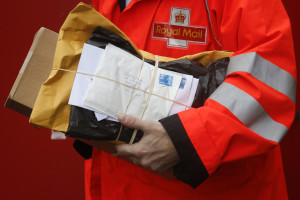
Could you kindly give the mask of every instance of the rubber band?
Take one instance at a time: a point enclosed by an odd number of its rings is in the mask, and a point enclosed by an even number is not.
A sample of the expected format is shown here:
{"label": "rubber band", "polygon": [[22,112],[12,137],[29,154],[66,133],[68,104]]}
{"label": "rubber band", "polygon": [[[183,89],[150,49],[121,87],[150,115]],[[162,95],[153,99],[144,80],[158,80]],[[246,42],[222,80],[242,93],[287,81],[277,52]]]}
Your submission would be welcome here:
{"label": "rubber band", "polygon": [[121,123],[121,127],[120,127],[118,135],[115,141],[116,142],[118,142],[123,128],[123,125]]}
{"label": "rubber band", "polygon": [[[130,103],[133,97],[134,92],[137,84],[140,78],[140,75],[144,65],[144,58],[143,58],[141,67],[140,68],[138,75],[136,79],[136,81],[134,85],[135,88],[133,88],[130,99],[126,107],[124,114],[126,114]],[[117,142],[121,134],[123,125],[121,124],[120,130],[119,131],[117,139],[116,137],[116,142]],[[129,143],[130,144],[132,144],[135,137],[132,139],[132,136],[131,139]],[[136,132],[136,130],[133,131]],[[132,143],[130,143],[131,141]]]}
{"label": "rubber band", "polygon": [[[156,75],[157,73],[159,60],[157,55],[155,55],[155,67],[152,77],[152,79],[148,95],[147,100],[145,105],[141,116],[140,115],[140,119],[142,119],[147,108],[149,104],[150,99],[153,91]],[[137,134],[137,130],[135,129],[132,136],[130,141],[129,144],[133,144],[133,142]]]}

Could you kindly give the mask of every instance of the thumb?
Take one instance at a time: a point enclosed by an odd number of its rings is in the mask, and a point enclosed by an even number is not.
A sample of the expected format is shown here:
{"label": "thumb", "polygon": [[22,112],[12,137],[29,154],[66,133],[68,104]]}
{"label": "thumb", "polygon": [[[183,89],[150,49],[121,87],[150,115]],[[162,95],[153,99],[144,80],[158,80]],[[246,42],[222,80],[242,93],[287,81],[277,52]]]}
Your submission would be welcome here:
{"label": "thumb", "polygon": [[146,127],[147,122],[146,121],[129,115],[122,114],[121,113],[118,117],[119,122],[123,125],[129,128],[135,129],[142,130]]}
{"label": "thumb", "polygon": [[132,156],[134,153],[134,145],[126,144],[118,144],[116,145],[115,146],[116,150],[118,155],[125,156]]}

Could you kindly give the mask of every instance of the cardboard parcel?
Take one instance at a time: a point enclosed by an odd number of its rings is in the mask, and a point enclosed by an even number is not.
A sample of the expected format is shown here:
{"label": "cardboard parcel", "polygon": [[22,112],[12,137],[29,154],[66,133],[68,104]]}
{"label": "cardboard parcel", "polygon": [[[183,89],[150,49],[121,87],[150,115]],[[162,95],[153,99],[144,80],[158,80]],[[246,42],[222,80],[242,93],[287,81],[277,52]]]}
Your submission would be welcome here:
{"label": "cardboard parcel", "polygon": [[[41,88],[32,112],[30,119],[30,123],[39,126],[45,127],[56,131],[67,132],[69,127],[71,107],[68,103],[81,54],[84,44],[88,42],[93,45],[93,41],[89,40],[94,31],[100,28],[113,33],[122,39],[123,43],[130,46],[131,51],[139,57],[151,62],[155,62],[155,57],[153,54],[140,50],[131,42],[127,36],[112,23],[90,6],[82,3],[80,3],[68,16],[61,28],[58,39],[52,69],[48,78],[44,83]],[[200,64],[206,66],[210,63],[219,59],[232,56],[232,52],[214,51],[198,53],[197,54],[176,59],[159,56],[158,60],[163,63],[186,59]],[[99,47],[99,45],[95,44],[94,45]]]}
{"label": "cardboard parcel", "polygon": [[5,106],[17,112],[29,117],[32,111],[42,83],[46,81],[49,75],[52,68],[54,55],[56,44],[58,37],[57,33],[43,27],[38,30],[38,31],[35,35],[34,40],[23,64],[16,79],[12,88],[5,104]]}

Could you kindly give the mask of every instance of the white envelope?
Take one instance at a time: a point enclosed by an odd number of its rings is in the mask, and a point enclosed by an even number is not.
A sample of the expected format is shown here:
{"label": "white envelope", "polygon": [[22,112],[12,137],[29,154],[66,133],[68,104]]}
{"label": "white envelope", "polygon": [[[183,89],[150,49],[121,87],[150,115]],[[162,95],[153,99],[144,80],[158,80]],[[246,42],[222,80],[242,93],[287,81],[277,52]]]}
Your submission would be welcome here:
{"label": "white envelope", "polygon": [[[192,84],[188,100],[187,102],[187,106],[190,106],[191,107],[195,97],[195,93],[196,93],[199,81],[199,79],[193,78]],[[191,109],[188,107],[186,107],[186,110]]]}
{"label": "white envelope", "polygon": [[[189,97],[193,80],[193,76],[192,75],[180,74],[182,75],[182,79],[177,94],[175,98],[175,101],[170,111],[169,115],[172,115],[177,113],[186,109],[187,106],[191,106],[187,104],[188,102]],[[179,102],[181,104],[178,104]],[[178,103],[176,103],[177,101]]]}

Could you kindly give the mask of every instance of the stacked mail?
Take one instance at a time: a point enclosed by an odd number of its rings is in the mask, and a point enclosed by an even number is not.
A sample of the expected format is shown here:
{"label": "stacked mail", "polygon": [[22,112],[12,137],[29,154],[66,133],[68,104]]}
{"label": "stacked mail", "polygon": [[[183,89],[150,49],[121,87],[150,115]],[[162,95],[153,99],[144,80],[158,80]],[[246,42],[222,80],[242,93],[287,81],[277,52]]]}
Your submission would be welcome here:
{"label": "stacked mail", "polygon": [[119,48],[109,43],[104,50],[102,49],[85,43],[78,67],[71,94],[69,104],[94,111],[98,120],[107,119],[117,121],[117,116],[121,113],[125,113],[142,119],[151,120],[157,120],[190,108],[193,101],[199,80],[190,75],[182,74],[158,68],[157,70],[154,66]]}

